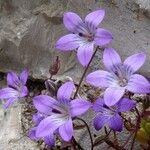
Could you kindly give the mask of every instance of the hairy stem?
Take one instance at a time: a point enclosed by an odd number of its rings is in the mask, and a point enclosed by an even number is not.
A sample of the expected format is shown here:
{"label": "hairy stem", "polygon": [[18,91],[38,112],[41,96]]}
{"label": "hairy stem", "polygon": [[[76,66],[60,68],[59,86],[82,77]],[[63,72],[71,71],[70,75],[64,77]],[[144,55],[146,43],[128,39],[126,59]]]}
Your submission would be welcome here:
{"label": "hairy stem", "polygon": [[93,150],[94,146],[92,135],[89,127],[87,123],[85,123],[87,122],[82,119],[77,117],[76,119],[80,120],[81,121],[85,124],[89,134],[91,142],[91,150]]}
{"label": "hairy stem", "polygon": [[96,49],[91,58],[83,73],[83,74],[79,82],[78,86],[74,95],[74,96],[73,98],[74,100],[77,95],[80,88],[80,87],[85,75],[86,75],[86,73],[94,57],[99,48],[100,47],[96,47]]}

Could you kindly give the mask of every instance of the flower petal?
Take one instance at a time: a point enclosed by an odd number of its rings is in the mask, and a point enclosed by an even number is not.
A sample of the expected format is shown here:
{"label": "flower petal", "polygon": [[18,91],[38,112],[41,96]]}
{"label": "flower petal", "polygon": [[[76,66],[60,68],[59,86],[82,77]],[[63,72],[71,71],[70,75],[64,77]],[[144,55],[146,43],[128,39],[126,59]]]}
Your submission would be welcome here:
{"label": "flower petal", "polygon": [[104,94],[104,99],[105,103],[107,106],[111,106],[117,103],[124,94],[125,90],[125,88],[123,87],[119,87],[113,88],[114,87],[110,88],[107,88]]}
{"label": "flower petal", "polygon": [[122,64],[121,59],[118,53],[112,48],[105,48],[103,56],[103,62],[106,68],[111,71],[112,71],[114,67],[115,69],[116,71],[116,68],[115,67],[121,64],[121,62]]}
{"label": "flower petal", "polygon": [[28,134],[29,138],[32,140],[38,140],[38,138],[36,136],[36,129],[38,128],[35,127],[33,128],[31,128]]}
{"label": "flower petal", "polygon": [[144,63],[146,59],[146,54],[144,53],[138,53],[136,54],[135,54],[129,57],[124,61],[124,65],[129,66],[132,70],[134,72],[138,70]]}
{"label": "flower petal", "polygon": [[4,107],[4,109],[6,109],[12,105],[17,99],[18,98],[10,98],[5,102]]}
{"label": "flower petal", "polygon": [[105,124],[106,122],[107,124],[108,118],[109,117],[102,115],[104,114],[101,114],[97,115],[94,119],[94,126],[96,130],[100,130]]}
{"label": "flower petal", "polygon": [[81,43],[82,45],[84,42],[78,35],[74,34],[69,34],[67,35],[66,35],[60,38],[56,43],[56,48],[61,50],[64,51],[70,51],[75,49],[79,47]]}
{"label": "flower petal", "polygon": [[105,103],[104,104],[104,99],[100,98],[98,98],[93,105],[93,110],[97,112],[98,112],[102,111],[103,107]]}
{"label": "flower petal", "polygon": [[114,79],[113,78],[112,74],[106,71],[100,70],[96,71],[95,71],[89,74],[86,78],[86,82],[96,87],[108,87],[111,83],[111,81],[112,83]]}
{"label": "flower petal", "polygon": [[138,74],[135,74],[131,76],[128,83],[127,88],[130,92],[141,94],[143,94],[150,93],[150,84],[147,79],[143,76]]}
{"label": "flower petal", "polygon": [[89,43],[85,44],[79,47],[77,51],[77,56],[79,61],[81,65],[86,66],[87,66],[89,62],[91,59],[93,53],[94,45],[93,43]]}
{"label": "flower petal", "polygon": [[64,103],[68,103],[71,97],[71,95],[73,91],[75,88],[75,86],[73,82],[71,81],[64,83],[58,90],[57,95],[57,99],[62,102]]}
{"label": "flower petal", "polygon": [[28,90],[26,86],[22,86],[20,92],[19,90],[20,94],[19,97],[24,97],[28,95]]}
{"label": "flower petal", "polygon": [[49,136],[44,137],[44,140],[45,144],[46,144],[51,147],[54,147],[55,146],[55,142],[54,135],[52,134],[47,135]]}
{"label": "flower petal", "polygon": [[91,103],[89,101],[81,99],[74,99],[76,100],[72,100],[70,103],[71,107],[70,105],[71,111],[71,116],[73,117],[78,116],[83,114],[91,107]]}
{"label": "flower petal", "polygon": [[83,23],[81,18],[75,13],[71,12],[66,12],[68,13],[64,13],[63,22],[66,28],[70,31],[74,33],[76,32],[76,27],[77,29],[78,25]]}
{"label": "flower petal", "polygon": [[96,45],[103,46],[111,42],[113,38],[112,33],[109,31],[105,29],[100,28],[99,27],[96,31],[94,40],[96,44]]}
{"label": "flower petal", "polygon": [[130,99],[126,98],[122,98],[116,105],[117,105],[117,108],[118,112],[125,112],[130,110],[134,107],[135,107],[136,102]]}
{"label": "flower petal", "polygon": [[33,103],[37,110],[40,112],[48,115],[51,114],[52,108],[52,107],[56,102],[57,104],[57,101],[51,97],[46,95],[40,95],[33,98]]}
{"label": "flower petal", "polygon": [[4,99],[15,98],[19,96],[19,95],[18,91],[12,88],[3,88],[5,89],[1,89],[0,92],[0,99]]}
{"label": "flower petal", "polygon": [[66,141],[70,141],[73,135],[73,124],[71,119],[70,118],[67,122],[59,127],[59,133],[63,140]]}
{"label": "flower petal", "polygon": [[117,131],[121,132],[122,130],[123,123],[121,117],[117,114],[115,115],[108,120],[108,125],[110,128],[111,129],[115,131]]}
{"label": "flower petal", "polygon": [[8,86],[15,87],[16,87],[16,85],[20,82],[18,77],[16,73],[12,71],[8,73],[7,76],[7,82]]}
{"label": "flower petal", "polygon": [[49,135],[49,133],[53,133],[56,129],[59,129],[57,128],[66,122],[66,119],[64,118],[65,116],[61,114],[54,114],[42,120],[38,126],[37,125],[36,136],[39,137],[44,137]]}
{"label": "flower petal", "polygon": [[23,85],[25,85],[27,81],[28,75],[29,73],[27,69],[24,69],[21,73],[19,77],[20,80]]}
{"label": "flower petal", "polygon": [[33,115],[32,119],[35,125],[37,126],[44,118],[44,116],[42,115],[43,114],[37,113]]}
{"label": "flower petal", "polygon": [[89,24],[93,24],[93,25],[95,28],[100,24],[103,19],[105,15],[105,11],[103,10],[97,10],[95,11],[90,13],[86,16],[85,21],[85,22]]}

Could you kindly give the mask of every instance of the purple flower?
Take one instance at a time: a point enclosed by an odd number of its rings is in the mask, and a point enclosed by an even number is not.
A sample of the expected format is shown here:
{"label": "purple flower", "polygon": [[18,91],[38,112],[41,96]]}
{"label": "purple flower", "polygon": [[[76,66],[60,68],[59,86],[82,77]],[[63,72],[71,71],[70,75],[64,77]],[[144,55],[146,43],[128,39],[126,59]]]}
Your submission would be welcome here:
{"label": "purple flower", "polygon": [[12,71],[7,74],[7,83],[8,87],[6,88],[1,89],[0,92],[0,99],[5,99],[7,100],[5,104],[4,103],[4,108],[8,108],[9,107],[16,101],[21,98],[26,96],[28,94],[28,90],[26,86],[25,87],[28,76],[28,72],[25,68],[25,71],[24,69],[18,77],[16,73]]}
{"label": "purple flower", "polygon": [[89,74],[86,78],[87,82],[94,86],[99,87],[107,88],[104,94],[104,99],[105,103],[107,106],[111,106],[118,102],[125,92],[125,90],[127,90],[133,93],[137,93],[141,94],[150,93],[150,84],[146,78],[141,75],[137,74],[133,74],[144,64],[146,57],[147,56],[143,53],[138,53],[133,55],[129,57],[122,63],[120,57],[116,51],[114,49],[110,48],[106,48],[104,51],[103,58],[103,62],[105,66],[108,71],[99,70]]}
{"label": "purple flower", "polygon": [[74,82],[67,82],[61,86],[58,90],[57,95],[57,100],[49,96],[43,95],[38,96],[34,97],[33,101],[34,105],[38,111],[46,115],[48,115],[45,119],[41,121],[37,128],[36,132],[36,136],[39,137],[44,137],[51,133],[55,132],[57,130],[62,138],[63,140],[68,141],[72,138],[73,134],[73,125],[72,118],[73,118],[84,113],[90,108],[91,104],[91,103],[86,100],[82,99],[80,99],[70,100],[71,95],[73,90],[75,87],[73,83]]}
{"label": "purple flower", "polygon": [[[33,121],[35,125],[35,127],[31,128],[29,132],[29,138],[32,140],[39,140],[39,139],[36,135],[37,126],[38,126],[41,121],[46,117],[39,113],[35,113],[37,114],[33,115]],[[49,133],[47,136],[43,137],[42,137],[44,141],[44,143],[51,147],[54,147],[55,146],[55,142],[53,133]]]}
{"label": "purple flower", "polygon": [[69,34],[62,37],[58,40],[56,44],[56,48],[65,51],[70,51],[74,49],[78,49],[77,52],[77,56],[80,63],[84,66],[86,66],[89,62],[91,58],[93,53],[94,45],[103,46],[109,43],[112,39],[112,35],[108,30],[100,28],[98,28],[99,23],[102,21],[105,15],[105,11],[103,10],[98,10],[89,14],[85,17],[85,21],[83,22],[81,18],[76,14],[72,12],[68,12],[64,14],[63,21],[63,22],[65,26],[72,34]]}
{"label": "purple flower", "polygon": [[122,128],[123,124],[122,119],[120,115],[121,112],[125,112],[131,110],[134,106],[135,108],[135,102],[132,100],[125,98],[121,99],[116,105],[109,107],[104,103],[104,99],[99,98],[95,103],[94,102],[93,108],[95,112],[98,112],[98,114],[94,119],[94,126],[96,130],[100,130],[104,125],[108,125],[110,129],[114,130],[115,131],[122,131]]}

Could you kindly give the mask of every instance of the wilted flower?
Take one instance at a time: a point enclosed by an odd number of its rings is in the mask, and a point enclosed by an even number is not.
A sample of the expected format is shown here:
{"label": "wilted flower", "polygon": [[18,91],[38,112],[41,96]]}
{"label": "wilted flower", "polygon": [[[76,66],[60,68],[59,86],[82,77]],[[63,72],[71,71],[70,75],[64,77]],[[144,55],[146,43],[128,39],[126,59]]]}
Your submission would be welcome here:
{"label": "wilted flower", "polygon": [[[40,140],[38,139],[40,138],[36,137],[36,133],[37,127],[41,121],[46,117],[42,115],[43,114],[37,113],[33,115],[33,119],[32,119],[35,125],[35,127],[30,129],[29,134],[29,138],[33,140]],[[55,142],[53,133],[49,133],[47,136],[43,137],[42,137],[44,141],[44,143],[51,147],[55,146]]]}
{"label": "wilted flower", "polygon": [[91,104],[91,103],[86,100],[79,98],[81,99],[70,100],[71,95],[73,90],[75,87],[73,83],[74,82],[67,82],[61,86],[58,90],[57,95],[57,100],[49,96],[45,95],[40,95],[33,98],[34,105],[38,111],[46,115],[48,115],[48,117],[47,117],[41,121],[36,130],[36,137],[44,137],[56,131],[57,130],[62,138],[63,140],[68,141],[72,138],[73,134],[73,124],[72,119],[75,117],[84,113],[90,108]]}
{"label": "wilted flower", "polygon": [[128,57],[122,64],[120,56],[118,54],[114,49],[110,48],[106,48],[104,51],[103,58],[103,62],[105,66],[108,71],[99,70],[89,74],[86,78],[87,82],[94,86],[99,87],[107,88],[104,94],[104,98],[105,102],[106,105],[111,106],[118,102],[125,92],[125,90],[127,90],[133,93],[143,94],[148,93],[150,93],[150,84],[146,78],[141,75],[137,74],[133,74],[144,64],[146,57],[147,56],[143,53],[138,53]]}
{"label": "wilted flower", "polygon": [[4,108],[8,108],[10,106],[17,100],[21,98],[26,96],[28,94],[28,90],[26,86],[25,87],[28,76],[28,72],[26,68],[25,70],[22,71],[20,75],[16,76],[18,75],[16,73],[12,71],[7,74],[7,81],[8,87],[6,88],[1,89],[0,92],[0,99],[6,99],[6,103],[4,104]]}
{"label": "wilted flower", "polygon": [[115,131],[122,131],[123,122],[121,117],[120,114],[121,112],[125,112],[131,110],[134,106],[135,108],[135,102],[132,100],[125,98],[121,99],[118,103],[113,106],[108,107],[104,102],[104,99],[100,98],[98,99],[97,99],[93,106],[94,111],[98,113],[98,114],[94,119],[94,126],[96,130],[100,130],[104,125],[108,125],[110,129],[114,130]]}
{"label": "wilted flower", "polygon": [[105,15],[105,11],[103,10],[99,10],[92,12],[85,17],[85,21],[81,21],[83,20],[76,14],[72,12],[68,12],[64,14],[63,21],[63,22],[65,26],[72,34],[69,34],[62,37],[58,40],[56,44],[56,48],[65,51],[70,51],[74,49],[78,49],[77,52],[77,56],[80,63],[84,66],[86,66],[89,62],[91,58],[93,53],[94,45],[102,46],[108,44],[112,39],[112,34],[107,30],[100,28],[98,28],[99,23],[102,21]]}

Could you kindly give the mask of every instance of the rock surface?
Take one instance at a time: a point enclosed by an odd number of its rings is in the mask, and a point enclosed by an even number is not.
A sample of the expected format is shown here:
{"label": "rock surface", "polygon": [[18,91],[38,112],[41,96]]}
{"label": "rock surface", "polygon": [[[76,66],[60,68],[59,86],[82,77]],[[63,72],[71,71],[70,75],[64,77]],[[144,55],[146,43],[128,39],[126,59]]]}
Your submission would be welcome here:
{"label": "rock surface", "polygon": [[[59,56],[61,61],[61,68],[59,72],[59,76],[66,75],[73,77],[74,79],[78,79],[81,75],[83,69],[78,63],[75,56],[74,52],[68,53],[62,53],[55,50],[54,46],[57,39],[58,39],[67,32],[63,25],[62,20],[63,13],[66,11],[73,11],[77,13],[83,17],[89,12],[96,9],[106,9],[106,17],[100,26],[108,29],[113,32],[114,39],[110,46],[116,48],[122,56],[124,58],[128,56],[137,52],[143,51],[147,53],[147,60],[144,66],[141,70],[143,74],[150,77],[150,45],[149,41],[150,37],[150,21],[148,17],[149,16],[150,4],[149,0],[128,0],[124,1],[116,0],[92,0],[62,0],[33,0],[32,2],[29,0],[1,0],[0,3],[0,71],[5,72],[11,69],[18,71],[25,67],[30,68],[30,75],[35,78],[43,79],[49,76],[48,70],[53,61],[56,56]],[[94,62],[93,63],[92,68],[98,68],[103,65],[100,60],[102,54],[98,54]]]}

